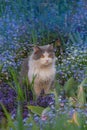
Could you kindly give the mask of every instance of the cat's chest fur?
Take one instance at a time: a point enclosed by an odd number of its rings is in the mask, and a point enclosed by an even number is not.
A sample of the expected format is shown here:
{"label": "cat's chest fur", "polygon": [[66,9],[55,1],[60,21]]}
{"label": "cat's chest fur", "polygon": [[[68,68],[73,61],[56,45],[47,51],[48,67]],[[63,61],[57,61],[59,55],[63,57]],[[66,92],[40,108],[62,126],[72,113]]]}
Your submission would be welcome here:
{"label": "cat's chest fur", "polygon": [[29,58],[28,63],[28,75],[29,83],[32,83],[34,77],[34,90],[37,96],[39,96],[42,91],[43,91],[43,89],[45,94],[49,93],[50,89],[54,87],[54,83],[56,71],[55,66],[55,55],[53,50],[53,46],[51,45],[45,45],[47,46],[39,47],[35,47],[33,52]]}
{"label": "cat's chest fur", "polygon": [[35,79],[39,81],[37,82],[44,81],[42,82],[47,81],[49,80],[49,81],[53,79],[54,79],[56,70],[55,71],[55,66],[54,65],[47,67],[40,68],[39,65],[37,65],[33,63],[30,61],[29,65],[28,63],[29,67],[28,76],[30,82],[32,82],[33,77],[36,76],[36,78]]}

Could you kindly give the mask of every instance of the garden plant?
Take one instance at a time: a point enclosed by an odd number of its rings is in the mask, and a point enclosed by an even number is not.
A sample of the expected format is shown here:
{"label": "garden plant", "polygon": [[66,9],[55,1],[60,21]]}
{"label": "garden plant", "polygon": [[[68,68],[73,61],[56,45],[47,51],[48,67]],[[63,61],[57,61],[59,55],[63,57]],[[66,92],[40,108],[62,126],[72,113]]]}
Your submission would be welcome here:
{"label": "garden plant", "polygon": [[[87,21],[87,0],[26,0],[0,0],[0,130],[64,130],[62,129],[69,130],[87,130],[87,25],[86,27]],[[28,56],[29,56],[32,50],[32,46],[38,45],[43,46],[41,45],[53,44],[56,57],[56,73],[55,86],[54,90],[49,92],[49,94],[44,95],[43,91],[37,99],[33,90],[34,78],[31,84],[28,84],[28,80],[25,76],[23,87],[21,87],[19,81],[21,65],[23,60]]]}

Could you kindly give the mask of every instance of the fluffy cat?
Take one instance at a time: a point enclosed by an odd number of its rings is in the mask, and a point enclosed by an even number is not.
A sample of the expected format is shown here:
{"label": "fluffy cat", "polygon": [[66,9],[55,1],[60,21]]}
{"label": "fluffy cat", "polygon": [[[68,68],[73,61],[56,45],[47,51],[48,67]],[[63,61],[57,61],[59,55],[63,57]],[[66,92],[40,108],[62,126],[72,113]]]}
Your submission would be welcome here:
{"label": "fluffy cat", "polygon": [[[30,57],[26,60],[24,61],[26,61],[25,65],[27,69],[27,72],[24,68],[24,71],[26,71],[28,77],[29,83],[31,83],[33,79],[34,75],[35,76],[34,83],[34,90],[36,95],[37,95],[38,97],[43,89],[45,94],[49,93],[50,89],[52,89],[54,87],[54,83],[56,71],[55,66],[55,55],[53,47],[53,45],[46,45],[44,46],[35,46],[33,49],[33,51]],[[23,75],[25,76],[24,73]]]}

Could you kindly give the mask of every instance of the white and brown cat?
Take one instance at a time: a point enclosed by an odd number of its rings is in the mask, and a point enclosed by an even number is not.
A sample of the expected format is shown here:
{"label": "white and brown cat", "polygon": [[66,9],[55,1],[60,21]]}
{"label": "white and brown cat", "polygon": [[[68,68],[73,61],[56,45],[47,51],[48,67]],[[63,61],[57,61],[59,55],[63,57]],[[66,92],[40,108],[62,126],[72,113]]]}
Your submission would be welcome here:
{"label": "white and brown cat", "polygon": [[54,86],[55,76],[56,72],[55,63],[56,59],[54,51],[53,45],[46,45],[44,46],[36,46],[33,48],[33,52],[32,53],[24,62],[22,66],[22,70],[21,73],[22,77],[25,77],[27,74],[28,78],[30,84],[32,81],[34,76],[35,76],[34,85],[34,90],[36,95],[37,95],[38,97],[43,89],[45,94],[49,93],[49,92]]}

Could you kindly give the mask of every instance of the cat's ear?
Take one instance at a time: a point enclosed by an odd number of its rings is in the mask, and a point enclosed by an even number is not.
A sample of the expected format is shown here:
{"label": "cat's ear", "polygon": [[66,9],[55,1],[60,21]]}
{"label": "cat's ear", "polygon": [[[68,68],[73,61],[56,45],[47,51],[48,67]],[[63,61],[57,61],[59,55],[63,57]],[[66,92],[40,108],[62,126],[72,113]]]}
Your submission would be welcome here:
{"label": "cat's ear", "polygon": [[53,51],[54,49],[53,44],[50,44],[48,48],[49,51]]}
{"label": "cat's ear", "polygon": [[38,51],[42,51],[41,50],[39,46],[35,46],[33,47],[34,53],[40,52]]}

